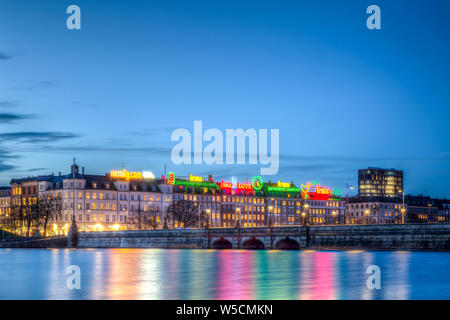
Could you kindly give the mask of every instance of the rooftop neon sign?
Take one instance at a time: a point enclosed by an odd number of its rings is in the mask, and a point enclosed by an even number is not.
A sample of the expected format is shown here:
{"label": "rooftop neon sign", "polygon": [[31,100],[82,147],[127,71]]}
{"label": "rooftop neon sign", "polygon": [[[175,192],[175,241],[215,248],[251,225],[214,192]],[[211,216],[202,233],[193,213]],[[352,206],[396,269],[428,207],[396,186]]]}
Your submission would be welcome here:
{"label": "rooftop neon sign", "polygon": [[304,199],[319,200],[328,200],[334,196],[338,196],[337,197],[341,195],[341,190],[339,189],[331,189],[327,186],[323,186],[321,185],[317,182],[312,183],[307,181],[306,185],[302,184],[301,187],[302,196]]}
{"label": "rooftop neon sign", "polygon": [[112,178],[116,178],[130,180],[136,180],[143,179],[142,173],[140,172],[128,172],[128,171],[124,169],[120,171],[118,170],[111,170],[110,173],[110,177]]}
{"label": "rooftop neon sign", "polygon": [[251,184],[254,190],[258,191],[262,189],[263,185],[263,181],[261,177],[260,176],[257,176],[253,177]]}
{"label": "rooftop neon sign", "polygon": [[214,188],[218,188],[217,184],[213,182],[205,182],[202,177],[195,176],[191,174],[189,177],[189,180],[180,180],[175,178],[175,174],[173,172],[169,172],[167,182],[167,184],[183,186],[194,187]]}
{"label": "rooftop neon sign", "polygon": [[252,184],[241,183],[237,182],[236,183],[230,182],[225,182],[223,181],[218,184],[221,189],[246,190],[253,190],[253,188]]}

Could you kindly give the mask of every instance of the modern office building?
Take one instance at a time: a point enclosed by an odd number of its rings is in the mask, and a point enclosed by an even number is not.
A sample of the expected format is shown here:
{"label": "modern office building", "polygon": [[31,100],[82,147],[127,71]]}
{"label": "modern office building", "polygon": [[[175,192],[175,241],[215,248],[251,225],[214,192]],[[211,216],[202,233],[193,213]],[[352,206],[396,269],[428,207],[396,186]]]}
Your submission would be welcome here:
{"label": "modern office building", "polygon": [[396,198],[401,197],[403,190],[403,171],[392,169],[370,168],[358,170],[358,197],[377,197]]}

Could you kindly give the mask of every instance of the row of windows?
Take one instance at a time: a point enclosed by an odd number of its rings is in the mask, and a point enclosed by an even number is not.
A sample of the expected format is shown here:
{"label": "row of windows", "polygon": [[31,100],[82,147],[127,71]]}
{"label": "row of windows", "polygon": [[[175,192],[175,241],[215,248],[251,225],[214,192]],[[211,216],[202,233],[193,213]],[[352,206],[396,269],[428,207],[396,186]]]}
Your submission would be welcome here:
{"label": "row of windows", "polygon": [[[113,204],[105,203],[107,204],[99,203],[86,203],[85,205],[85,209],[88,210],[103,210],[110,211],[108,210],[116,211],[117,206],[115,205],[117,204]],[[159,209],[159,205],[145,205],[140,207],[144,211],[151,211]],[[120,204],[119,207],[121,211],[126,211],[129,207],[125,204]],[[64,205],[64,209],[73,209],[73,203],[67,203]],[[130,205],[130,210],[133,211],[138,210],[139,206]],[[83,210],[83,205],[80,203],[78,203],[77,208],[79,210]]]}
{"label": "row of windows", "polygon": [[[366,209],[373,208],[371,209],[383,208],[387,209],[390,208],[401,209],[402,205],[398,204],[393,204],[395,205],[389,204],[378,204],[380,205],[375,204],[371,204],[365,203],[367,204],[362,204],[350,205],[350,209]],[[347,210],[349,207],[349,205],[347,205]]]}
{"label": "row of windows", "polygon": [[[259,220],[263,221],[265,218],[265,216],[264,215],[256,214],[242,214],[244,215],[240,215],[240,219],[243,220]],[[232,214],[228,213],[229,214],[223,214],[222,216],[223,220],[235,220],[236,217],[239,217],[239,215]],[[220,217],[218,213],[217,215],[217,219]],[[214,220],[214,215],[213,218]]]}

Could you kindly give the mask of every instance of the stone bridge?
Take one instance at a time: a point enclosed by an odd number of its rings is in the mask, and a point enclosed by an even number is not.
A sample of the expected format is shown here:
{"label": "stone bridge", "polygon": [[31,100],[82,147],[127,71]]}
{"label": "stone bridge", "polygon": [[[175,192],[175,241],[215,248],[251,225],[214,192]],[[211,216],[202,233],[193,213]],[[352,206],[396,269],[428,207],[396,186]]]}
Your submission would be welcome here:
{"label": "stone bridge", "polygon": [[102,232],[83,232],[79,233],[77,248],[176,248],[209,249],[299,249],[307,248],[318,249],[377,249],[450,250],[450,224],[446,223],[434,224],[379,225],[349,225],[315,226],[306,227],[300,226],[240,228],[221,228],[177,230],[157,230]]}
{"label": "stone bridge", "polygon": [[3,238],[0,238],[0,248],[63,248],[67,247],[67,237],[60,236],[58,237],[45,237],[39,238],[29,237],[31,238],[25,237]]}

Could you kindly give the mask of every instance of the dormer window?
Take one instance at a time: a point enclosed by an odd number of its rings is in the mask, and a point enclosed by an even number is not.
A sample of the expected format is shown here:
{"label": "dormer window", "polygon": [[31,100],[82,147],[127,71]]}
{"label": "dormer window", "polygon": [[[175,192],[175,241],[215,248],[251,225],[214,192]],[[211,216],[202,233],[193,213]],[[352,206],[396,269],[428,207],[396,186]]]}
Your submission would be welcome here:
{"label": "dormer window", "polygon": [[97,188],[97,183],[95,182],[93,182],[92,186],[93,184],[93,188]]}

